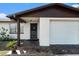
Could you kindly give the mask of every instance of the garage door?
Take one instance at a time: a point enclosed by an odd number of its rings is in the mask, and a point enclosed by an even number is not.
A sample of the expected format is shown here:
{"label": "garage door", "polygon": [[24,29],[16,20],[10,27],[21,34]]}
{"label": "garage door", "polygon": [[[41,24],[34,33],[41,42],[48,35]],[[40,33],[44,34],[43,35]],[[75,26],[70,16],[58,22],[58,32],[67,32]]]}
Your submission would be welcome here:
{"label": "garage door", "polygon": [[50,44],[79,44],[79,22],[75,21],[51,21],[50,24]]}

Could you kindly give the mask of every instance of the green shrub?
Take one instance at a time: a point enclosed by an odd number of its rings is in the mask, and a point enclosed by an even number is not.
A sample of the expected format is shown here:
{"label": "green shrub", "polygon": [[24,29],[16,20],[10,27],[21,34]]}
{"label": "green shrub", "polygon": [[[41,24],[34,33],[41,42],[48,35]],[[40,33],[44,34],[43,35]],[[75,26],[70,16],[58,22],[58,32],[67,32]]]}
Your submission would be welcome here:
{"label": "green shrub", "polygon": [[9,39],[9,36],[8,29],[7,29],[3,27],[1,27],[0,30],[0,42],[1,40],[5,40]]}
{"label": "green shrub", "polygon": [[14,39],[13,41],[9,41],[7,45],[7,48],[10,48],[8,49],[12,48],[13,48],[13,47],[16,43],[16,41]]}

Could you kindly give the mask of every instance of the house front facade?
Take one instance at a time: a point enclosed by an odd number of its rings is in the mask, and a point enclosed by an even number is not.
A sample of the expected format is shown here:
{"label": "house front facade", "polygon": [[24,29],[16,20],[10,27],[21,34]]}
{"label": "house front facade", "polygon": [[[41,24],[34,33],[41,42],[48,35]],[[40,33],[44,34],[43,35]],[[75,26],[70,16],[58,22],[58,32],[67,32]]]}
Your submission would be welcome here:
{"label": "house front facade", "polygon": [[[15,29],[17,30],[16,34],[13,35],[16,36],[18,42],[18,46],[20,44],[20,40],[39,40],[39,45],[42,46],[58,45],[75,45],[79,44],[79,10],[76,8],[72,8],[74,7],[67,6],[63,4],[59,4],[55,3],[56,4],[50,4],[43,6],[28,10],[17,13],[10,15],[6,16],[8,17],[12,20],[14,20],[16,24],[17,28]],[[23,28],[22,26],[21,24],[23,24]]]}

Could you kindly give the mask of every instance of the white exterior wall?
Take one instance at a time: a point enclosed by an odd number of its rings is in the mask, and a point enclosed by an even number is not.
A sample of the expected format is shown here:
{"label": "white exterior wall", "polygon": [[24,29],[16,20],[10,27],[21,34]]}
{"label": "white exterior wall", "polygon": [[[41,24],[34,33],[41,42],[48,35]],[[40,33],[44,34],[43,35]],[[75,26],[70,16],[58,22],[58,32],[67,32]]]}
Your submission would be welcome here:
{"label": "white exterior wall", "polygon": [[[34,21],[34,22],[21,23],[24,27],[23,31],[24,29],[24,34],[20,34],[20,38],[23,40],[27,40],[30,39],[30,23],[37,23],[37,37],[39,40],[39,23]],[[12,23],[0,23],[0,28],[3,27],[9,30],[8,31],[10,37],[11,38],[16,39],[17,38],[17,34],[10,34],[9,31],[10,33],[10,26],[8,25],[12,24]],[[13,23],[14,24],[15,24],[17,23]]]}
{"label": "white exterior wall", "polygon": [[[27,40],[30,39],[30,23],[23,23],[24,27],[23,31],[24,29],[24,34],[20,34],[20,38],[23,40]],[[10,37],[13,38],[17,38],[17,34],[10,34]]]}
{"label": "white exterior wall", "polygon": [[25,39],[30,39],[30,23],[37,23],[37,39],[39,39],[39,18],[35,17],[21,17],[22,19],[26,21],[27,22],[23,24],[25,24],[24,27],[25,28],[24,31],[25,34],[22,36],[21,37]]}
{"label": "white exterior wall", "polygon": [[49,46],[51,44],[79,44],[79,18],[40,18],[40,39],[39,37],[40,46]]}
{"label": "white exterior wall", "polygon": [[40,31],[39,29],[40,33],[38,34],[40,34],[39,39],[40,46],[49,46],[49,19],[45,18],[40,18],[40,22],[39,20],[40,24],[39,23],[40,27]]}
{"label": "white exterior wall", "polygon": [[[79,36],[79,18],[41,18],[40,17],[39,22],[35,22],[34,20],[34,22],[30,22],[28,21],[27,23],[23,23],[24,27],[24,34],[21,34],[20,38],[21,36],[21,39],[30,39],[30,23],[38,23],[37,36],[39,38],[39,42],[40,46],[49,46],[51,44],[79,44],[79,38],[78,40]],[[4,27],[8,29],[9,31],[9,23],[0,23],[0,27]],[[13,38],[17,38],[17,34],[11,34],[9,35],[13,37]]]}
{"label": "white exterior wall", "polygon": [[[30,23],[23,23],[24,27],[24,34],[19,34],[21,35],[20,38],[23,39],[30,39]],[[10,28],[9,27],[11,26],[8,26],[12,23],[0,23],[0,28],[3,27],[9,30],[8,31],[8,32],[10,36],[10,38],[16,39],[17,38],[17,34],[10,34],[9,31],[10,33]]]}
{"label": "white exterior wall", "polygon": [[[23,31],[24,29],[24,34],[20,34],[20,38],[26,40],[30,39],[30,23],[22,23],[24,27]],[[13,38],[17,38],[17,34],[10,34],[10,37]]]}
{"label": "white exterior wall", "polygon": [[21,39],[27,39],[25,40],[30,39],[30,23],[24,23],[24,34],[21,34],[20,38],[21,36]]}

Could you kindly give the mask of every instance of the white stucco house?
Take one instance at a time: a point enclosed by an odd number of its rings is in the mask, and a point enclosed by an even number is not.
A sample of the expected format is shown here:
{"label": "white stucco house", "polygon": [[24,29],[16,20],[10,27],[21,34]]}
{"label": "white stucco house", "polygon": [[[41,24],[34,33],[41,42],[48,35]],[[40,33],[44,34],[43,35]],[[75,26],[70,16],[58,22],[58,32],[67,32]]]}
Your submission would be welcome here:
{"label": "white stucco house", "polygon": [[[9,30],[9,32],[12,38],[17,38],[19,44],[20,42],[20,40],[34,40],[39,39],[39,45],[42,46],[58,45],[74,45],[79,44],[79,9],[73,7],[67,6],[63,4],[55,3],[56,4],[52,3],[54,4],[49,4],[39,7],[28,10],[27,10],[13,14],[6,16],[12,20],[11,22],[4,23],[0,23],[0,24],[3,24],[3,26],[7,27]],[[13,24],[16,23],[17,29],[16,27],[14,28],[15,25],[11,25]],[[13,27],[14,31],[12,29]],[[0,25],[1,27],[2,25]],[[16,28],[16,32],[15,30]]]}

